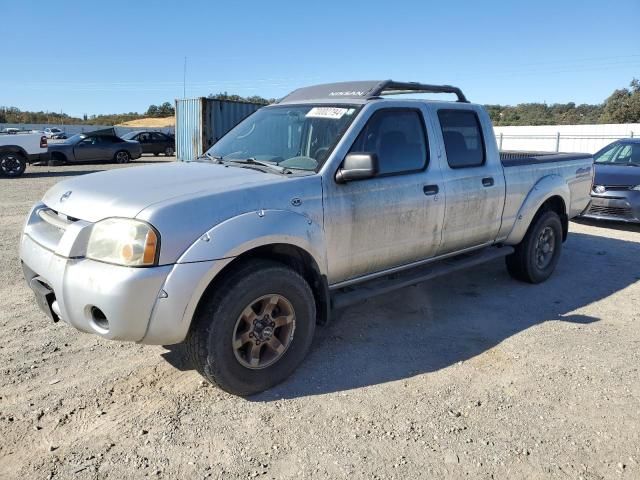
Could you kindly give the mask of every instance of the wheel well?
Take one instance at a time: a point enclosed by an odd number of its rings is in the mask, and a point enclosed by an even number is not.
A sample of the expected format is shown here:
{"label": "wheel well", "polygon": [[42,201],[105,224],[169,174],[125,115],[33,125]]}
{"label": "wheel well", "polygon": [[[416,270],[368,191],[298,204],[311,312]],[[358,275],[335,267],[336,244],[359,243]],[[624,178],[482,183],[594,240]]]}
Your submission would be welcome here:
{"label": "wheel well", "polygon": [[0,148],[0,154],[3,153],[8,152],[15,153],[19,154],[26,159],[28,158],[27,152],[21,147],[19,146],[7,145],[9,146],[4,146]]}
{"label": "wheel well", "polygon": [[233,271],[252,260],[261,259],[273,260],[288,266],[305,278],[314,294],[317,315],[316,320],[318,324],[325,324],[329,321],[330,311],[330,301],[328,285],[326,277],[321,274],[318,265],[310,254],[301,248],[290,244],[271,244],[252,249],[238,256],[221,271],[211,282],[200,299],[199,303],[225,278]]}
{"label": "wheel well", "polygon": [[53,151],[55,152],[51,152],[51,159],[54,160],[65,162],[67,161],[66,155],[61,152],[57,152]]}
{"label": "wheel well", "polygon": [[561,197],[556,195],[549,198],[542,204],[538,211],[536,215],[537,216],[544,212],[549,211],[553,211],[559,215],[562,225],[563,241],[566,241],[568,233],[568,216],[566,210],[566,206],[564,201]]}

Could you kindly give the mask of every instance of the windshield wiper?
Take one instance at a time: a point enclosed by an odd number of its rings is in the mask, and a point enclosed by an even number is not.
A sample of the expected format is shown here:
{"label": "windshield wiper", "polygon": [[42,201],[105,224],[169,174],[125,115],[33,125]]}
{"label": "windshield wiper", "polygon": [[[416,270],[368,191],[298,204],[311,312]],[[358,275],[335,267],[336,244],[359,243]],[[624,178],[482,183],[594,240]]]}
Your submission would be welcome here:
{"label": "windshield wiper", "polygon": [[204,154],[196,158],[199,159],[204,159],[205,157],[213,162],[221,164],[223,159],[221,158],[223,157],[213,155],[208,152],[205,152]]}
{"label": "windshield wiper", "polygon": [[278,173],[283,174],[288,174],[293,173],[288,169],[268,162],[257,160],[252,157],[245,159],[227,159],[223,161],[234,163],[252,165],[258,165],[263,166]]}

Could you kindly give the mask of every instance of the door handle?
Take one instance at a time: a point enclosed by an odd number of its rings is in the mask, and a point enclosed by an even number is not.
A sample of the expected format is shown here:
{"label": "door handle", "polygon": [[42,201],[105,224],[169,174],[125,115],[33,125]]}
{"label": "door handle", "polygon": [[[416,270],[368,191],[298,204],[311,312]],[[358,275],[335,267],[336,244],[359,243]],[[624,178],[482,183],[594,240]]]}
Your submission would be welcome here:
{"label": "door handle", "polygon": [[430,196],[435,195],[439,193],[439,189],[438,185],[424,185],[423,190],[424,194]]}
{"label": "door handle", "polygon": [[493,177],[486,177],[482,179],[482,185],[485,187],[489,187],[494,185],[494,181]]}

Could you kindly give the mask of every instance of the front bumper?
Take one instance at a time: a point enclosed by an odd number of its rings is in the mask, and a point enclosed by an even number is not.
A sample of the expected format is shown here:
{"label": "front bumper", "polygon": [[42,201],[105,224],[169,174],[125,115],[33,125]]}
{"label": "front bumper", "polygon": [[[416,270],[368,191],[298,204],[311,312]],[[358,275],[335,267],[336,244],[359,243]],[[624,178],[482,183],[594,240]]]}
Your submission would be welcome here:
{"label": "front bumper", "polygon": [[[121,340],[141,341],[145,335],[154,305],[162,287],[172,267],[168,266],[151,268],[131,268],[112,265],[87,259],[70,259],[59,256],[37,243],[27,235],[23,235],[21,246],[21,259],[25,279],[39,298],[50,296],[45,303],[39,302],[42,309],[49,315],[45,305],[52,306],[56,301],[59,318],[81,331],[95,333],[108,339]],[[96,308],[103,313],[108,326],[97,317]],[[38,284],[42,289],[36,291]],[[44,289],[48,289],[50,293],[45,293]],[[58,315],[54,312],[54,320]]]}
{"label": "front bumper", "polygon": [[43,242],[48,225],[38,224],[37,206],[29,217],[20,244],[20,257],[25,279],[32,290],[41,309],[54,321],[61,320],[81,331],[95,334],[108,339],[154,344],[172,344],[182,342],[187,334],[193,314],[201,295],[211,280],[231,259],[159,266],[144,268],[133,268],[109,264],[84,258],[79,245],[85,240],[92,225],[78,220],[57,238],[49,236],[50,243]]}
{"label": "front bumper", "polygon": [[599,220],[607,220],[632,223],[640,223],[640,191],[627,190],[629,191],[612,191],[601,195],[595,194],[591,194],[591,204],[588,210],[581,216],[588,218]]}

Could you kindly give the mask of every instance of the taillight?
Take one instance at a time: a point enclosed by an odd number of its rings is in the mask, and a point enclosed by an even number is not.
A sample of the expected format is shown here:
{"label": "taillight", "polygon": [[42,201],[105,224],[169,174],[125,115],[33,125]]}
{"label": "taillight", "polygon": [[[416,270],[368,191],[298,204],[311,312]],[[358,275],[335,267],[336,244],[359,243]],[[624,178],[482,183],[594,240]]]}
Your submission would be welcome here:
{"label": "taillight", "polygon": [[40,148],[47,148],[47,140],[46,136],[41,136],[40,141]]}

